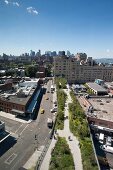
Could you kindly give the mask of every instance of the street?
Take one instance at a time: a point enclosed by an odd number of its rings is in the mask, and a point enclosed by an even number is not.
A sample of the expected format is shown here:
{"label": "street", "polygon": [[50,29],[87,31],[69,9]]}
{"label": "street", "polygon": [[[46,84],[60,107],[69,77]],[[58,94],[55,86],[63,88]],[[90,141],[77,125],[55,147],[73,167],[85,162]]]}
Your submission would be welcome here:
{"label": "street", "polygon": [[[35,149],[41,147],[39,146],[44,146],[48,139],[50,134],[51,128],[50,130],[47,126],[47,117],[52,118],[52,113],[50,113],[50,109],[52,108],[52,99],[53,101],[52,95],[51,93],[47,93],[47,91],[50,91],[51,84],[51,80],[47,83],[48,84],[43,86],[47,88],[47,89],[45,94],[43,95],[42,100],[40,106],[42,108],[46,111],[45,112],[44,114],[36,113],[38,114],[37,119],[28,124],[29,123],[22,123],[12,120],[2,117],[0,117],[0,120],[4,121],[6,126],[6,129],[8,132],[9,130],[12,135],[2,143],[1,142],[0,149],[0,169],[9,170],[16,170],[23,166],[27,161],[29,158],[33,153]],[[12,136],[16,137],[17,139],[16,141]],[[44,98],[46,97],[50,98],[47,100]],[[39,111],[40,113],[40,108]]]}

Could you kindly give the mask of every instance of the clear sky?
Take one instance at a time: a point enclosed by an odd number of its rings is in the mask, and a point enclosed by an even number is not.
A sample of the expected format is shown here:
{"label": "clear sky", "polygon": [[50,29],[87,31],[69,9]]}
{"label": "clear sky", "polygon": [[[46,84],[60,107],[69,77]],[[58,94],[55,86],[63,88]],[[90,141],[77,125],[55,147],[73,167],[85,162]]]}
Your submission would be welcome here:
{"label": "clear sky", "polygon": [[0,54],[4,53],[18,55],[25,52],[30,52],[30,50],[38,51],[38,49],[41,49],[42,53],[47,50],[55,51],[64,50],[69,50],[73,53],[82,52],[86,52],[90,56],[95,58],[102,57],[113,57],[113,0],[0,0]]}

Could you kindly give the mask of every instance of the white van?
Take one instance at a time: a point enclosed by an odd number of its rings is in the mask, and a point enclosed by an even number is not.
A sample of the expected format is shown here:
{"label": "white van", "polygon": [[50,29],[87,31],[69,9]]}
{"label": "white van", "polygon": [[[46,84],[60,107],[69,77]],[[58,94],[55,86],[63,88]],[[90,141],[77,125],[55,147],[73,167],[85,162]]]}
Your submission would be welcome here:
{"label": "white van", "polygon": [[99,137],[99,141],[102,145],[104,141],[104,134],[102,133],[100,133]]}
{"label": "white van", "polygon": [[100,147],[102,148],[101,149],[107,152],[112,153],[113,153],[113,147],[104,145]]}
{"label": "white van", "polygon": [[51,113],[57,112],[57,107],[53,107],[55,108],[51,109]]}

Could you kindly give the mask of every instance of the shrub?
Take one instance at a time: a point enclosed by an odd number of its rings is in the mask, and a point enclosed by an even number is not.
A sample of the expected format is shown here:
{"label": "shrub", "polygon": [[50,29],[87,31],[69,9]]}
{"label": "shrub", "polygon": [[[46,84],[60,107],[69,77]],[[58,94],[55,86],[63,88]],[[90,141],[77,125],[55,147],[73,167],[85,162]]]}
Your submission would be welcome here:
{"label": "shrub", "polygon": [[57,90],[57,95],[58,107],[57,118],[56,125],[56,129],[63,129],[64,125],[64,110],[66,99],[66,93],[62,90]]}
{"label": "shrub", "polygon": [[74,167],[74,163],[73,158],[68,145],[65,139],[66,138],[61,138],[59,137],[54,149],[53,150],[51,156],[51,158],[49,170],[72,170],[76,169]]}
{"label": "shrub", "polygon": [[97,170],[98,168],[94,153],[91,140],[90,139],[90,134],[87,120],[83,110],[80,105],[76,97],[73,92],[70,92],[71,98],[72,96],[73,103],[71,103],[69,104],[70,120],[70,128],[74,135],[76,135],[78,137],[80,144],[81,153],[83,165],[83,169],[85,170],[89,170],[94,169],[92,170]]}

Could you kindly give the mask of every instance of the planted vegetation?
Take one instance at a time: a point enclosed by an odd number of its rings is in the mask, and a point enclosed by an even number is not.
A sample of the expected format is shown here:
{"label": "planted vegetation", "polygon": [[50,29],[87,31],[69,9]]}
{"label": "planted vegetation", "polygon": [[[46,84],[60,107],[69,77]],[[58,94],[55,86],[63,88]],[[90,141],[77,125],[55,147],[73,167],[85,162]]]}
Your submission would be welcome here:
{"label": "planted vegetation", "polygon": [[63,78],[56,78],[55,81],[57,89],[57,98],[58,108],[57,115],[56,124],[55,128],[57,129],[61,129],[61,131],[64,127],[64,111],[66,99],[67,94],[66,96],[66,94],[63,90],[63,88],[66,88],[66,83],[67,83],[65,79]]}
{"label": "planted vegetation", "polygon": [[83,85],[87,88],[87,93],[90,95],[94,95],[94,92],[89,88],[90,87],[86,84]]}
{"label": "planted vegetation", "polygon": [[57,90],[58,89],[65,89],[66,87],[67,82],[65,78],[56,78],[55,81]]}
{"label": "planted vegetation", "polygon": [[80,144],[81,153],[83,165],[83,169],[85,170],[89,170],[93,169],[94,170],[98,170],[98,168],[94,153],[91,140],[90,138],[90,134],[88,125],[87,120],[86,118],[83,110],[75,96],[73,92],[70,92],[71,98],[72,96],[73,103],[71,103],[69,104],[70,120],[70,128],[74,135],[76,135],[78,137]]}
{"label": "planted vegetation", "polygon": [[65,139],[66,138],[61,138],[59,137],[54,149],[53,150],[51,154],[51,158],[49,170],[72,170],[76,169],[74,167],[74,163],[73,158],[68,145]]}
{"label": "planted vegetation", "polygon": [[61,131],[64,127],[64,110],[66,99],[66,94],[62,89],[58,89],[60,90],[57,90],[57,99],[58,105],[57,118],[56,125],[56,129],[61,129]]}

